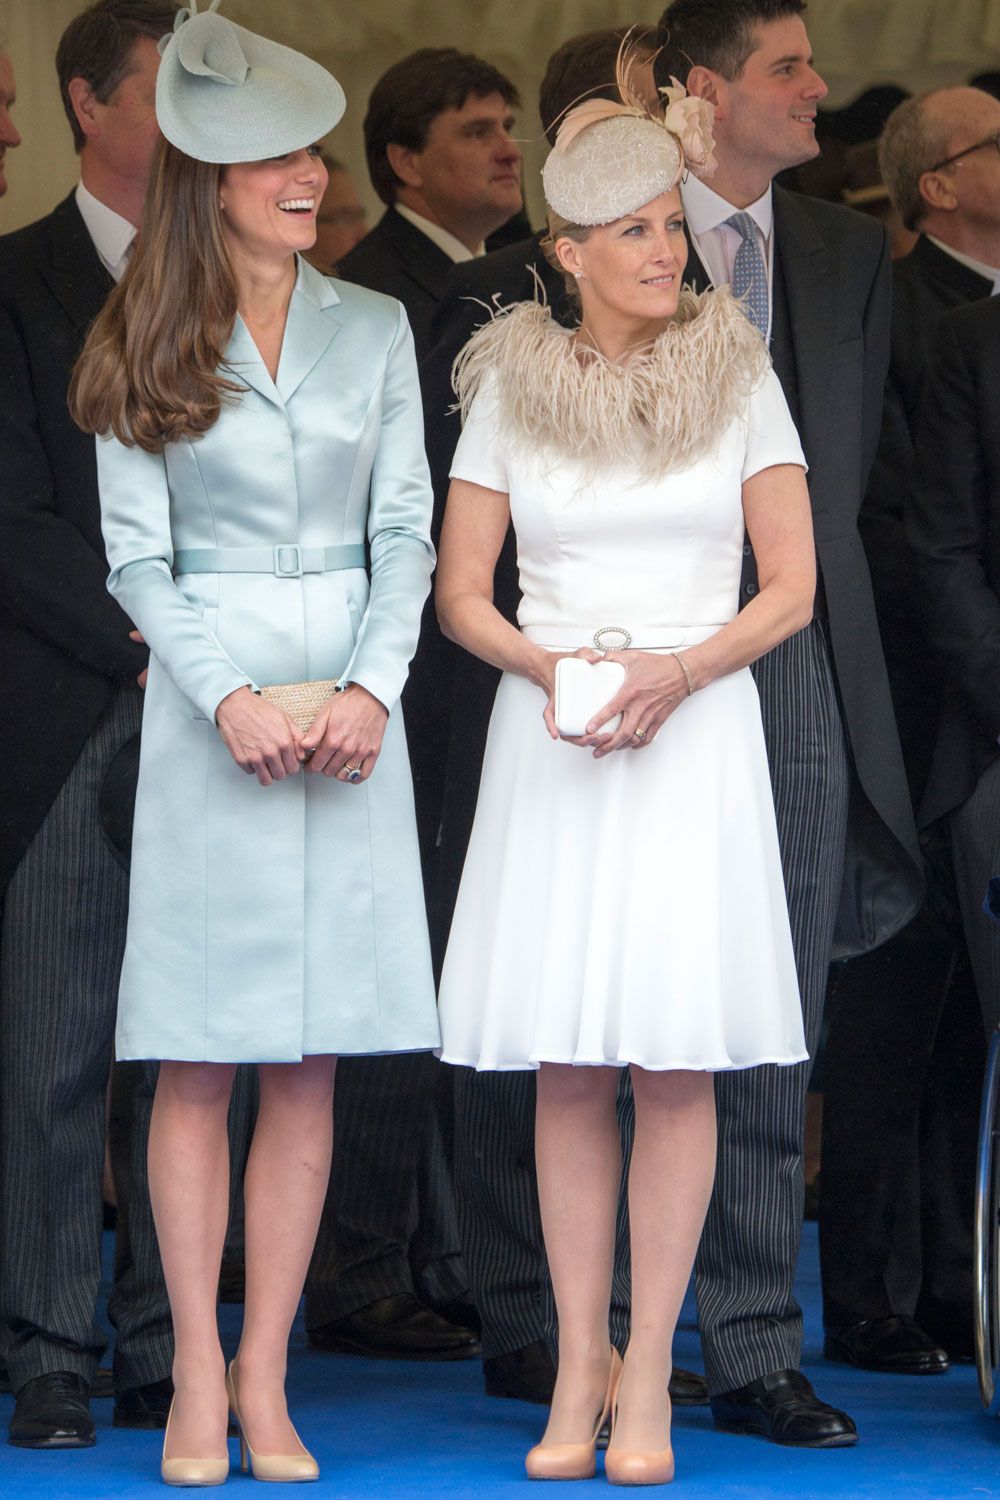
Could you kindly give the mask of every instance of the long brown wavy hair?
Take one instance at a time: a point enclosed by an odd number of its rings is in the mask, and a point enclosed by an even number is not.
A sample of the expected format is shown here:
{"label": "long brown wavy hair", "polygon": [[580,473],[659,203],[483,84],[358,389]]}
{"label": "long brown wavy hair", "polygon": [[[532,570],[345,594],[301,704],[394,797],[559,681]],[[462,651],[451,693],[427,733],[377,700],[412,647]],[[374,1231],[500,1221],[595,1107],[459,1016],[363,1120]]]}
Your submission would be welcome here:
{"label": "long brown wavy hair", "polygon": [[232,335],[237,309],[236,282],[223,231],[219,201],[220,166],[196,161],[162,139],[154,155],[140,229],[127,270],[92,326],[73,374],[69,394],[70,413],[84,432],[111,433],[124,444],[159,453],[168,442],[205,433],[218,419],[224,398],[246,388],[217,371]]}

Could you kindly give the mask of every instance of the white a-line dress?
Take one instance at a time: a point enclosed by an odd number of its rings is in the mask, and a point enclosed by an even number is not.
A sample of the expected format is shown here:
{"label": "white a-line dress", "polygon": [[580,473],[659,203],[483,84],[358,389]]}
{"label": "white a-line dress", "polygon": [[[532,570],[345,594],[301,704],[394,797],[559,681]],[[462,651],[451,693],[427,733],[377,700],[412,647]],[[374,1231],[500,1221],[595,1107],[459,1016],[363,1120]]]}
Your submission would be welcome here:
{"label": "white a-line dress", "polygon": [[[718,679],[681,703],[649,746],[594,760],[589,750],[550,739],[543,722],[544,694],[523,676],[503,675],[491,720],[478,803],[440,984],[443,1060],[484,1070],[531,1069],[544,1062],[723,1071],[766,1063],[793,1064],[807,1058],[759,703],[753,676],[744,669]],[[659,649],[700,643],[736,615],[744,540],[741,482],[773,465],[805,463],[778,380],[769,369],[708,456],[655,482],[622,464],[592,478],[575,462],[528,451],[505,435],[490,381],[476,395],[456,452],[451,475],[509,495],[522,586],[519,625],[536,643],[568,649],[588,645],[601,626],[625,627],[638,648],[653,640]]]}

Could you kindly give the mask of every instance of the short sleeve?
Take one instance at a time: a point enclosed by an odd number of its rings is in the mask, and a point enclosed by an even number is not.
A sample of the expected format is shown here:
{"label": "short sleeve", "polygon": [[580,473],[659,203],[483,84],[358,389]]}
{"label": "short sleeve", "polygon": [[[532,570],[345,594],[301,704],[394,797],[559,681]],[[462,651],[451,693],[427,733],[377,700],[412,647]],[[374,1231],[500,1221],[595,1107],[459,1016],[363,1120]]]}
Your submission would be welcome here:
{"label": "short sleeve", "polygon": [[808,468],[799,437],[777,376],[771,367],[752,389],[748,402],[746,451],[742,475],[743,482],[769,467],[786,464]]}
{"label": "short sleeve", "polygon": [[505,494],[509,494],[509,484],[506,447],[501,435],[495,381],[491,376],[485,380],[474,398],[456,448],[450,471],[450,478],[464,480]]}

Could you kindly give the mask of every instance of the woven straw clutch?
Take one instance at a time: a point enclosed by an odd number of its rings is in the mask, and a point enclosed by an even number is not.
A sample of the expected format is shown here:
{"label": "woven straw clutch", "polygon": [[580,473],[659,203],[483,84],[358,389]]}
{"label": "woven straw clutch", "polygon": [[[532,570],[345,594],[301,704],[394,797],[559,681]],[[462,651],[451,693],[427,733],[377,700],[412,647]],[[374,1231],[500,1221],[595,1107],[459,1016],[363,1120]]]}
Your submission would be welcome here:
{"label": "woven straw clutch", "polygon": [[265,686],[261,687],[261,696],[284,711],[303,733],[308,731],[320,710],[333,694],[338,680],[334,679]]}

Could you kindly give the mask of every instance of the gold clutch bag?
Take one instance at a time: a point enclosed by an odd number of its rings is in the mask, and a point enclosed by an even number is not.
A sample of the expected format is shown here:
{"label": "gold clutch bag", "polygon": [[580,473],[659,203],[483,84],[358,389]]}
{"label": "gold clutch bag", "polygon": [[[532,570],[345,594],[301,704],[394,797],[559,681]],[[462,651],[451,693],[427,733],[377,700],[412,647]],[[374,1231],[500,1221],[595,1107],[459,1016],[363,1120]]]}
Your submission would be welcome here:
{"label": "gold clutch bag", "polygon": [[308,731],[320,710],[331,698],[337,686],[337,679],[262,686],[261,696],[284,711],[303,734]]}

